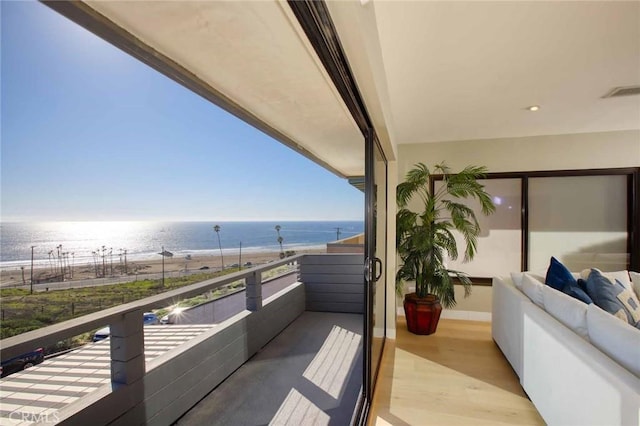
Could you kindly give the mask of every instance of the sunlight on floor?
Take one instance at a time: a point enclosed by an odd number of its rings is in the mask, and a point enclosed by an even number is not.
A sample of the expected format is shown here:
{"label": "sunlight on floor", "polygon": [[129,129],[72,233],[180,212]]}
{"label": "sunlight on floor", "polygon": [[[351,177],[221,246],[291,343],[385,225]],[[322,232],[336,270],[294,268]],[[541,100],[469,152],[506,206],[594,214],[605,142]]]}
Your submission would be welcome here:
{"label": "sunlight on floor", "polygon": [[[303,377],[337,401],[346,387],[346,383],[358,353],[362,339],[361,335],[335,325],[324,341],[320,349],[303,373]],[[303,424],[328,425],[331,418],[316,405],[295,389],[291,389],[275,415],[269,425],[294,425]]]}
{"label": "sunlight on floor", "polygon": [[308,399],[295,389],[291,389],[285,400],[274,417],[268,425],[272,426],[297,425],[303,424],[324,425],[329,425],[330,417]]}
{"label": "sunlight on floor", "polygon": [[360,343],[362,339],[360,335],[340,327],[334,326],[322,347],[303,374],[304,377],[336,399],[338,399],[345,386],[345,383],[357,354]]}

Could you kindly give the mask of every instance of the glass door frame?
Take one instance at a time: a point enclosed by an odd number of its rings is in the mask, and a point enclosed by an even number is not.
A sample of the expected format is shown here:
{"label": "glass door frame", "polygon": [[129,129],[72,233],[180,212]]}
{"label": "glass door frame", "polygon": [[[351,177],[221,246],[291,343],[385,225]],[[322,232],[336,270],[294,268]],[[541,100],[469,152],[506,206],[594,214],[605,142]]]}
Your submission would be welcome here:
{"label": "glass door frame", "polygon": [[[368,128],[365,137],[365,250],[364,283],[365,288],[364,297],[365,308],[363,318],[363,347],[364,351],[363,386],[364,411],[360,421],[362,425],[366,421],[372,400],[376,377],[379,370],[386,337],[386,287],[384,291],[384,298],[383,302],[384,310],[382,317],[384,333],[379,354],[372,354],[372,349],[374,321],[374,293],[377,274],[386,273],[386,253],[382,253],[384,260],[376,258],[376,207],[387,208],[386,187],[384,200],[376,200],[376,178],[375,169],[377,152],[384,163],[384,185],[387,186],[387,160],[373,130]],[[379,358],[374,372],[372,367],[374,355]]]}

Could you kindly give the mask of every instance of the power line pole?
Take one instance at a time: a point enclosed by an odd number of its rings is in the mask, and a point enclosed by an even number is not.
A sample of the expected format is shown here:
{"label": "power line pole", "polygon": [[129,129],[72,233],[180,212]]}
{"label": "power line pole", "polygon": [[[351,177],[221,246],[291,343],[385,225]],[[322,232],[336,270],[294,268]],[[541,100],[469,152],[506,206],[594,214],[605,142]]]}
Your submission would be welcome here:
{"label": "power line pole", "polygon": [[162,246],[162,254],[161,252],[162,258],[162,286],[164,289],[165,285],[165,261],[164,263],[165,251],[164,246]]}
{"label": "power line pole", "polygon": [[103,278],[106,277],[106,263],[105,259],[106,255],[106,246],[102,246],[102,264],[103,262],[102,274]]}
{"label": "power line pole", "polygon": [[337,227],[333,229],[336,229],[336,240],[339,240],[340,238],[341,231],[340,233],[341,228],[339,227]]}
{"label": "power line pole", "polygon": [[34,250],[35,246],[31,246],[31,264],[30,283],[30,294],[33,294],[33,270],[34,254]]}

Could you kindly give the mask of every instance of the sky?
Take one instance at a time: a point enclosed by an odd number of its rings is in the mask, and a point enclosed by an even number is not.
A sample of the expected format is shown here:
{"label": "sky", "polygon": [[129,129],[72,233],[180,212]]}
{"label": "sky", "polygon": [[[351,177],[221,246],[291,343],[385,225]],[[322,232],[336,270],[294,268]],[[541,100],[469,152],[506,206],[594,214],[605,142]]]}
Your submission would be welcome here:
{"label": "sky", "polygon": [[0,220],[6,221],[159,220],[363,220],[365,195],[342,179],[124,53],[39,3],[1,1],[1,23],[1,184]]}

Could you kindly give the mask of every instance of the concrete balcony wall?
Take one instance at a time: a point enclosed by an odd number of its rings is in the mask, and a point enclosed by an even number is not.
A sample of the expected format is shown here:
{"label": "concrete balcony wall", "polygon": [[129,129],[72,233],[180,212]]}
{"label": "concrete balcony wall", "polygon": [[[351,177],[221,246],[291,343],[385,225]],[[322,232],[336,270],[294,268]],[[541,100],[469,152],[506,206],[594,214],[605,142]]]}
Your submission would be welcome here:
{"label": "concrete balcony wall", "polygon": [[305,289],[301,283],[296,283],[266,299],[262,308],[254,312],[244,311],[223,322],[210,331],[158,357],[147,365],[147,372],[141,381],[111,391],[109,384],[94,394],[67,407],[58,414],[64,425],[104,424],[125,425],[138,424],[169,425],[217,386],[300,315],[305,310]]}
{"label": "concrete balcony wall", "polygon": [[342,253],[346,254],[351,253],[364,254],[364,244],[327,244],[327,252],[332,254],[337,253]]}
{"label": "concrete balcony wall", "polygon": [[364,233],[357,235],[340,240],[329,243],[326,244],[327,249],[327,253],[347,253],[364,254]]}
{"label": "concrete balcony wall", "polygon": [[357,313],[364,313],[364,254],[323,254],[321,255],[305,255],[300,261],[300,281],[304,283],[306,296],[306,311]]}

